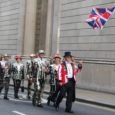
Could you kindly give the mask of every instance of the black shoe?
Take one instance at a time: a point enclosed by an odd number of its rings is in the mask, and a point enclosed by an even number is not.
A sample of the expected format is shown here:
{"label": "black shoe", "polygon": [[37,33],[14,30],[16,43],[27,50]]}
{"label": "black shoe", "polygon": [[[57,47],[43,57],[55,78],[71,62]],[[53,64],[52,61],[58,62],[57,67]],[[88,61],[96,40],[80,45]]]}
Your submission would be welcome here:
{"label": "black shoe", "polygon": [[0,88],[0,93],[1,95],[2,91]]}
{"label": "black shoe", "polygon": [[59,104],[58,106],[55,102],[54,105],[54,106],[57,112],[59,109]]}
{"label": "black shoe", "polygon": [[26,97],[30,100],[32,98],[29,96]]}
{"label": "black shoe", "polygon": [[15,96],[15,99],[19,99],[19,97],[17,96]]}
{"label": "black shoe", "polygon": [[37,104],[37,107],[43,108],[43,105],[41,104]]}
{"label": "black shoe", "polygon": [[69,110],[65,110],[66,113],[75,113],[73,111]]}
{"label": "black shoe", "polygon": [[50,104],[50,98],[48,98],[47,103],[48,107]]}
{"label": "black shoe", "polygon": [[19,99],[19,96],[18,95],[14,95],[14,97],[15,99]]}
{"label": "black shoe", "polygon": [[4,100],[9,100],[9,98],[8,97],[4,97]]}
{"label": "black shoe", "polygon": [[21,88],[21,92],[24,92],[24,87],[22,86]]}

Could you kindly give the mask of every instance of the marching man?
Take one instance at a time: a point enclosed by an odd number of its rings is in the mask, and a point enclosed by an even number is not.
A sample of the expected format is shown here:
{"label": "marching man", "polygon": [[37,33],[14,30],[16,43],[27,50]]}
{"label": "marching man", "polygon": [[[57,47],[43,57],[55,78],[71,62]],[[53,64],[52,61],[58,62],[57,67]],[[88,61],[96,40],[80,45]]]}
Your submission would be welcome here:
{"label": "marching man", "polygon": [[5,58],[2,54],[0,62],[0,93],[1,93],[4,86],[4,71],[6,63]]}
{"label": "marching man", "polygon": [[18,99],[19,98],[18,94],[21,83],[21,80],[24,80],[24,66],[22,62],[20,61],[22,61],[22,57],[18,55],[15,57],[16,61],[17,62],[13,63],[12,68],[12,74],[14,86],[14,97]]}
{"label": "marching man", "polygon": [[50,80],[50,94],[49,95],[47,104],[49,105],[50,103],[50,101],[55,102],[57,96],[60,89],[60,87],[59,82],[57,78],[57,74],[59,66],[61,63],[61,56],[59,54],[55,54],[55,56],[53,58],[53,64],[51,64],[49,68]]}
{"label": "marching man", "polygon": [[27,89],[27,98],[30,99],[31,90],[32,82],[34,74],[33,75],[34,68],[34,64],[33,59],[34,61],[35,55],[33,54],[30,55],[30,60],[27,60],[26,65],[26,74],[28,82]]}
{"label": "marching man", "polygon": [[[36,97],[37,101],[37,106],[39,107],[43,107],[42,103],[41,105],[41,100],[43,93],[44,89],[47,76],[48,71],[48,67],[49,63],[47,58],[45,58],[45,54],[44,50],[39,50],[39,53],[38,58],[34,59],[34,76],[36,79],[36,83],[37,87],[36,88],[35,86],[35,91],[33,97],[34,100],[36,96],[37,93],[37,99]],[[37,91],[36,89],[37,88]]]}
{"label": "marching man", "polygon": [[69,113],[73,113],[72,109],[71,111],[72,106],[72,102],[75,101],[75,87],[77,78],[76,77],[77,73],[82,69],[82,64],[79,64],[79,66],[76,65],[72,58],[71,52],[65,52],[64,59],[64,60],[60,66],[59,65],[58,74],[58,80],[60,81],[60,85],[62,86],[56,101],[55,106],[55,107],[57,111],[59,109],[59,105],[61,102],[66,93],[67,93],[66,106],[65,112]]}
{"label": "marching man", "polygon": [[1,74],[0,72],[2,79],[2,83],[0,89],[0,93],[2,90],[4,86],[5,89],[4,94],[4,98],[5,100],[9,100],[8,96],[9,86],[11,74],[11,64],[9,60],[9,57],[6,53],[3,57],[2,55],[2,60],[0,62],[1,68],[0,66],[1,72]]}

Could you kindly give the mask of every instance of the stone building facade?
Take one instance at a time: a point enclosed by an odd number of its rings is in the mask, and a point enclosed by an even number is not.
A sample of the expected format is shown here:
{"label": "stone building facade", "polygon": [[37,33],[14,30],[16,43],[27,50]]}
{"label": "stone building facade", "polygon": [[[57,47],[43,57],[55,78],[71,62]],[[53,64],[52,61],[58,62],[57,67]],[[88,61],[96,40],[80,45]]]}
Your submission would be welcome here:
{"label": "stone building facade", "polygon": [[[51,24],[51,19],[50,19],[52,15],[52,10],[50,10],[52,6],[52,0],[0,0],[0,53],[5,54],[3,53],[7,53],[11,55],[19,54],[23,54],[26,55],[32,53],[34,53],[38,51],[38,49],[46,49],[48,53],[49,52],[49,48],[48,47],[50,47],[49,44],[51,42],[46,42],[46,38],[47,39],[51,38],[50,30],[49,24],[50,26]],[[49,39],[48,41],[50,41]],[[47,49],[46,47],[47,46]]]}
{"label": "stone building facade", "polygon": [[9,54],[16,54],[17,52],[21,52],[22,50],[23,49],[19,46],[22,45],[23,41],[23,30],[24,22],[23,24],[24,20],[23,21],[24,14],[24,9],[25,11],[24,7],[25,3],[24,4],[23,0],[0,0],[0,53],[5,53],[7,52]]}
{"label": "stone building facade", "polygon": [[[84,60],[84,64],[83,71],[78,76],[78,81],[77,86],[81,88],[89,89],[108,92],[115,93],[115,14],[111,16],[111,18],[110,19],[102,30],[96,29],[98,30],[93,30],[85,21],[87,18],[93,7],[110,7],[110,8],[115,6],[115,0],[60,0],[61,3],[59,3],[59,0],[54,0],[54,13],[53,24],[54,22],[53,28],[52,41],[53,45],[52,48],[52,52],[55,52],[55,46],[58,46],[61,53],[63,54],[64,51],[71,51],[74,56],[79,60]],[[55,39],[57,35],[58,30],[58,26],[60,29],[60,41]],[[56,44],[59,43],[59,45]]]}
{"label": "stone building facade", "polygon": [[87,25],[85,21],[88,17],[88,15],[93,7],[111,7],[115,6],[115,0],[0,0],[0,53],[7,53],[12,55],[19,54],[28,55],[31,53],[37,53],[38,49],[42,49],[46,50],[47,55],[53,54],[59,50],[62,55],[64,51],[71,51],[74,56],[79,60],[84,60],[83,70],[78,76],[78,81],[77,86],[80,88],[90,89],[100,91],[115,93],[115,15],[113,15],[102,30],[94,30]]}

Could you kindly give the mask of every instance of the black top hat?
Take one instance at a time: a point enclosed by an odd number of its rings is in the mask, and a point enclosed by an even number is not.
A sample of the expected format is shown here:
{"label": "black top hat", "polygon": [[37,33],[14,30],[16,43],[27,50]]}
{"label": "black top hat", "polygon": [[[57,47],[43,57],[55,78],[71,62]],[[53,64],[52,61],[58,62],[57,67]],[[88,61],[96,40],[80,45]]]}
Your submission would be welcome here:
{"label": "black top hat", "polygon": [[72,57],[71,52],[65,52],[64,55],[65,56],[63,57],[70,56]]}

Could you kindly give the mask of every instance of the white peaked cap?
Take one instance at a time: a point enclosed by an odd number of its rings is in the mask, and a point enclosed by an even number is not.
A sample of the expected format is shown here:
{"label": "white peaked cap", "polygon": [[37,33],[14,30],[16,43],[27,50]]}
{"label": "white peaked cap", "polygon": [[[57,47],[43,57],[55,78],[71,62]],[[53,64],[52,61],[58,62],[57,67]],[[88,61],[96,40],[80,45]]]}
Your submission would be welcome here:
{"label": "white peaked cap", "polygon": [[39,54],[42,54],[43,53],[44,55],[45,51],[43,50],[39,50]]}

